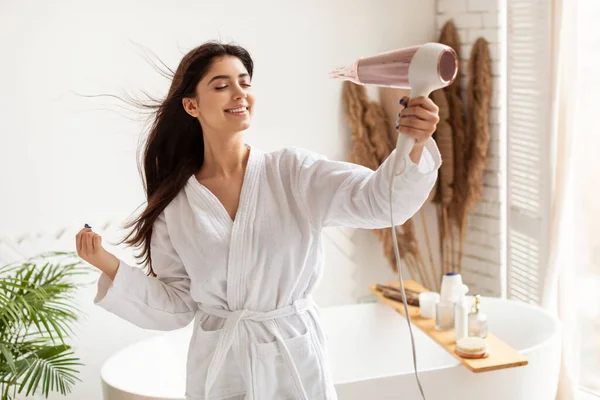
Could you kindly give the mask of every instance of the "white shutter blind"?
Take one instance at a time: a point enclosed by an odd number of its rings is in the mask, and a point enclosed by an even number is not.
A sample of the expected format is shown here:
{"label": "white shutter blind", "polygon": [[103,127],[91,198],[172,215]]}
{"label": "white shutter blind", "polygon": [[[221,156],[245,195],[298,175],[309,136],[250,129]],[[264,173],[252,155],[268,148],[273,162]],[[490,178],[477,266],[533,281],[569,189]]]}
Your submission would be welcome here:
{"label": "white shutter blind", "polygon": [[535,303],[540,303],[542,286],[547,268],[550,200],[550,171],[549,116],[551,111],[550,92],[550,40],[551,8],[546,0],[508,0],[507,19],[508,38],[507,49],[507,102],[508,162],[507,181],[508,227],[507,231],[508,269],[507,290],[509,298]]}

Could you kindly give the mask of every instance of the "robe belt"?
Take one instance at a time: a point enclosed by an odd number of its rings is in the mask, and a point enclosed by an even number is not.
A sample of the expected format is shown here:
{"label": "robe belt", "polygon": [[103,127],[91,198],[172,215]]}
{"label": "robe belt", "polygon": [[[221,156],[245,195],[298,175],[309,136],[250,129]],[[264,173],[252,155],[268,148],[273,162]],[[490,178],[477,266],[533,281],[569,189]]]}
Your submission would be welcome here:
{"label": "robe belt", "polygon": [[294,301],[292,305],[266,312],[254,311],[246,309],[232,311],[214,308],[202,304],[198,304],[199,309],[211,315],[226,319],[225,323],[219,336],[216,348],[208,368],[205,386],[205,399],[208,399],[208,395],[224,363],[228,352],[232,346],[236,329],[240,320],[248,320],[264,322],[266,327],[275,338],[280,345],[283,357],[290,370],[296,391],[300,400],[309,400],[305,389],[303,386],[300,375],[292,358],[290,352],[283,339],[274,320],[293,315],[298,315],[310,309],[313,305],[312,300],[304,298]]}

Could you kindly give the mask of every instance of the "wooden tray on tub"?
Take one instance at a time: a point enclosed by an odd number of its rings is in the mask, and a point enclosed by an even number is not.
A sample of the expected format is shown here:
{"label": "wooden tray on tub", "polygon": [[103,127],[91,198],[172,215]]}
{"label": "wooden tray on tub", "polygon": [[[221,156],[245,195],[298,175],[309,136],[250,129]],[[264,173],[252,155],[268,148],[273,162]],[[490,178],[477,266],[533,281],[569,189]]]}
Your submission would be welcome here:
{"label": "wooden tray on tub", "polygon": [[[409,300],[408,307],[411,323],[425,333],[457,359],[471,371],[477,373],[528,365],[527,359],[507,344],[489,332],[487,338],[490,354],[486,358],[474,359],[470,359],[461,357],[455,353],[455,344],[454,329],[445,331],[436,330],[435,325],[435,318],[425,319],[420,316],[419,307],[410,304],[410,295],[407,291],[420,293],[428,290],[415,281],[409,280],[404,280],[404,286],[407,297]],[[405,316],[404,306],[402,302],[385,297],[382,292],[378,289],[378,285],[371,285],[370,289],[379,299],[383,303],[393,308],[404,316]],[[383,285],[399,288],[399,281],[394,281]]]}

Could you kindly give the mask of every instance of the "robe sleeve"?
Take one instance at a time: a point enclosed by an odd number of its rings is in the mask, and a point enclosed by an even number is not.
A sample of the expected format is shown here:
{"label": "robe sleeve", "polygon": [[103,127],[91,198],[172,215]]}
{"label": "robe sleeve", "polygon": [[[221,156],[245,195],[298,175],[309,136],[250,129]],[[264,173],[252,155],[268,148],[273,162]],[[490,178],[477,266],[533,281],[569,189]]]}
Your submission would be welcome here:
{"label": "robe sleeve", "polygon": [[[396,154],[395,149],[376,171],[357,164],[341,161],[333,161],[312,152],[305,152],[296,171],[297,195],[303,203],[311,221],[317,228],[337,226],[371,229],[391,227],[389,204],[389,190]],[[400,225],[410,218],[423,206],[435,183],[441,163],[441,156],[434,140],[430,138],[425,145],[418,165],[407,156],[405,160],[407,166],[395,179],[393,188],[394,216],[394,225]]]}
{"label": "robe sleeve", "polygon": [[193,320],[197,307],[190,294],[190,279],[181,260],[173,246],[169,236],[163,211],[154,224],[151,242],[151,252],[153,269],[157,276],[147,276],[142,269],[128,265],[121,259],[114,281],[109,278],[107,274],[101,273],[97,283],[97,293],[93,303],[108,311],[144,329],[167,331],[185,327]]}

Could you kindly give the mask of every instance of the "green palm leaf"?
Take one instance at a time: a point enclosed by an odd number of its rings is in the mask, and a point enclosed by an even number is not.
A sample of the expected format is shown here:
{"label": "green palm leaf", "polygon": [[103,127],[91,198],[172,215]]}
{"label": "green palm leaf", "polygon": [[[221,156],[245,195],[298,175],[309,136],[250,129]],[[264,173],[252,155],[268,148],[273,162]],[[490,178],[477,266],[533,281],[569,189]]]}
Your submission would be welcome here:
{"label": "green palm leaf", "polygon": [[77,366],[81,365],[69,346],[65,344],[65,338],[72,333],[72,325],[78,318],[80,311],[72,300],[78,286],[72,279],[76,275],[86,274],[93,269],[88,265],[82,263],[73,252],[52,252],[43,254],[20,263],[0,266],[0,396],[1,400],[9,399],[17,393],[25,391],[27,395],[39,392],[46,396],[52,391],[57,391],[62,394],[68,394],[77,380]]}
{"label": "green palm leaf", "polygon": [[8,368],[0,368],[0,385],[5,383],[6,387],[3,393],[3,398],[8,396],[11,388],[14,392],[18,386],[18,393],[22,393],[25,389],[25,395],[35,394],[38,391],[45,396],[49,395],[51,391],[57,391],[62,394],[66,394],[70,392],[75,382],[80,380],[76,377],[77,371],[74,367],[82,365],[74,355],[70,347],[66,345],[60,345],[58,346],[44,346],[15,362],[16,373],[11,371],[7,372]]}

